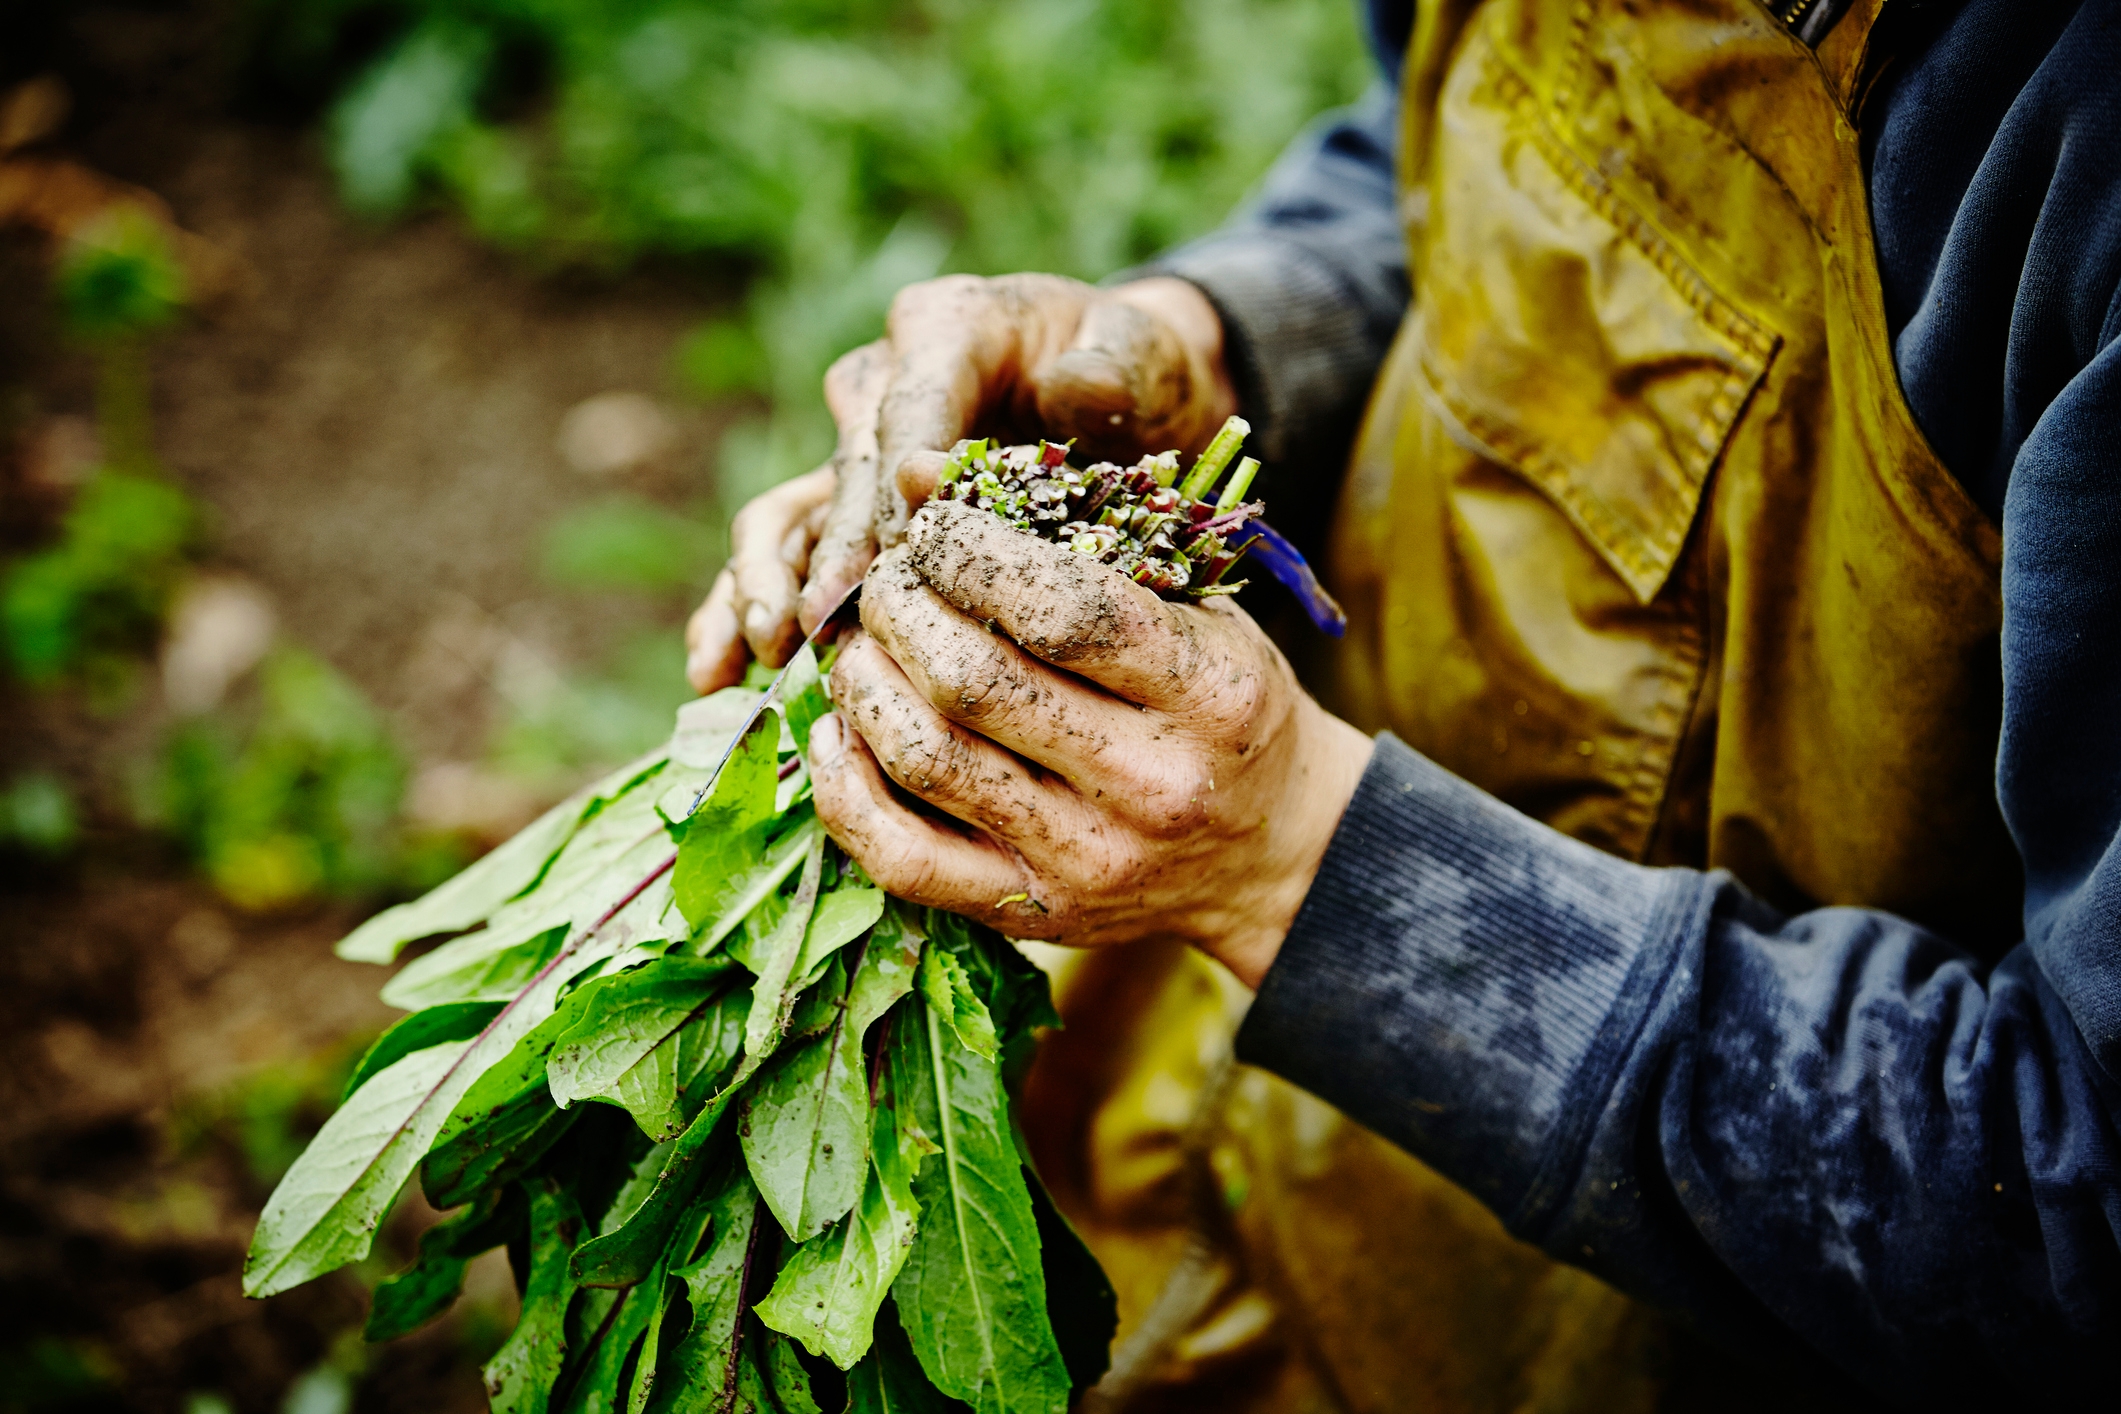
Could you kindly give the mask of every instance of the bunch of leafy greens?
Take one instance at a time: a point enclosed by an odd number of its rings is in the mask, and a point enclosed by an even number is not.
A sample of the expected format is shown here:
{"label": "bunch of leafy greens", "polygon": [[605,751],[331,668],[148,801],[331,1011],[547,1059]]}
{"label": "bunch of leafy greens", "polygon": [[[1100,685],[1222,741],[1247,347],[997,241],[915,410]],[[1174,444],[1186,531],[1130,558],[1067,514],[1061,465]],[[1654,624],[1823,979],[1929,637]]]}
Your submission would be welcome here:
{"label": "bunch of leafy greens", "polygon": [[415,1169],[431,1204],[458,1212],[423,1237],[415,1264],[377,1288],[367,1334],[386,1340],[446,1309],[478,1252],[508,1246],[525,1293],[519,1326],[485,1369],[496,1411],[815,1411],[845,1394],[849,1410],[1059,1411],[1103,1370],[1114,1317],[1110,1287],[1025,1167],[1010,1114],[1008,1082],[1028,1059],[1034,1027],[1055,1023],[1043,976],[998,936],[956,917],[891,901],[831,846],[815,816],[802,750],[828,699],[808,648],[790,669],[779,704],[736,739],[760,697],[758,687],[733,688],[683,708],[669,744],[561,805],[437,891],[375,917],[339,945],[343,957],[385,963],[416,938],[459,934],[397,972],[382,996],[410,1012],[363,1057],[339,1109],[283,1178],[261,1217],[244,1276],[249,1295],[270,1295],[367,1256],[375,1230]]}

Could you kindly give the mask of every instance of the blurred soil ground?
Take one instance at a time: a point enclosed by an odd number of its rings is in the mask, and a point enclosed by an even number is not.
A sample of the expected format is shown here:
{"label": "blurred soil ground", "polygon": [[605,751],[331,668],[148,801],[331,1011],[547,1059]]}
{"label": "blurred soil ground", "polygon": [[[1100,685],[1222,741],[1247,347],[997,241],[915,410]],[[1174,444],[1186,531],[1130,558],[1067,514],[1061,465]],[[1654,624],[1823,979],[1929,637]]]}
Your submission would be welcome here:
{"label": "blurred soil ground", "polygon": [[[677,626],[683,605],[553,591],[536,574],[539,534],[563,508],[613,487],[568,465],[555,441],[568,408],[613,390],[651,397],[676,429],[675,450],[620,474],[627,490],[679,507],[697,505],[722,415],[667,396],[672,345],[718,297],[694,278],[652,273],[612,281],[538,276],[470,243],[439,217],[373,230],[343,214],[314,145],[294,120],[231,109],[217,5],[75,6],[52,59],[77,97],[60,152],[166,198],[180,223],[232,256],[232,286],[154,354],[155,415],[161,459],[214,516],[210,561],[263,587],[284,632],[348,674],[386,714],[417,768],[475,760],[496,715],[511,653],[562,671],[648,621]],[[58,771],[87,805],[85,842],[64,865],[0,856],[0,1411],[219,1408],[329,1414],[347,1375],[359,1410],[481,1409],[475,1365],[506,1330],[513,1294],[504,1265],[481,1264],[467,1313],[392,1346],[364,1353],[352,1337],[366,1309],[362,1283],[402,1263],[426,1214],[400,1212],[373,1266],[261,1304],[239,1297],[240,1259],[272,1174],[323,1116],[352,1057],[391,1017],[375,998],[380,972],[333,960],[328,947],[360,915],[344,906],[262,919],[239,916],[158,846],[122,825],[123,773],[163,724],[151,701],[115,712],[0,684],[0,766]],[[51,488],[34,459],[93,413],[93,369],[65,349],[46,310],[44,253],[29,238],[0,240],[1,538],[13,549],[49,520]]]}

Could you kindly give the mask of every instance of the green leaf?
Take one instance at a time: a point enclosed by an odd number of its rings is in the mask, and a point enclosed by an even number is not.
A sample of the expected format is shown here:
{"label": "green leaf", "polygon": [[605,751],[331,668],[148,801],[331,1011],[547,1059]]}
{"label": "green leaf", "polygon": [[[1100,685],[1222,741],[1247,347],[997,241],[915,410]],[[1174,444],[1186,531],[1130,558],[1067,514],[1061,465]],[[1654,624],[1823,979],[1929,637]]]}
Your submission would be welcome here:
{"label": "green leaf", "polygon": [[587,1243],[576,1253],[574,1270],[579,1286],[604,1288],[628,1287],[647,1279],[712,1164],[719,1125],[730,1107],[731,1091],[724,1091],[708,1104],[669,1149],[668,1157],[651,1193],[619,1227]]}
{"label": "green leaf", "polygon": [[774,821],[780,722],[770,711],[748,731],[716,778],[711,793],[687,819],[671,823],[670,832],[680,840],[674,882],[677,905],[696,931],[719,920],[730,902],[754,883]]}
{"label": "green leaf", "polygon": [[480,1042],[453,1041],[409,1054],[379,1073],[331,1117],[274,1191],[260,1219],[244,1272],[245,1295],[272,1295],[368,1254],[375,1228],[448,1110],[433,1103],[466,1068],[461,1064]]}
{"label": "green leaf", "polygon": [[569,1261],[586,1225],[572,1196],[551,1179],[529,1183],[530,1223],[530,1268],[520,1316],[511,1336],[483,1369],[492,1414],[545,1414],[565,1356],[565,1315],[574,1290]]}
{"label": "green leaf", "polygon": [[[560,1382],[566,1391],[564,1407],[568,1414],[615,1414],[628,1393],[620,1381],[625,1367],[645,1333],[654,1305],[640,1285],[618,1289],[579,1289],[568,1316],[569,1358]],[[597,1224],[599,1237],[619,1230],[650,1195],[667,1162],[672,1146],[662,1143],[636,1162]]]}
{"label": "green leaf", "polygon": [[630,1300],[641,1304],[654,1303],[648,1312],[632,1383],[626,1403],[628,1414],[645,1414],[659,1380],[661,1365],[661,1341],[673,1291],[673,1268],[688,1263],[698,1247],[713,1214],[710,1205],[695,1203],[679,1220],[654,1270],[643,1284],[630,1290]]}
{"label": "green leaf", "polygon": [[547,1062],[560,1040],[610,983],[610,979],[593,979],[570,992],[545,1020],[522,1036],[503,1058],[487,1069],[455,1104],[421,1166],[423,1190],[431,1204],[445,1208],[465,1201],[491,1185],[521,1173],[561,1136],[573,1119],[553,1106],[546,1082]]}
{"label": "green leaf", "polygon": [[902,1133],[887,1076],[871,1116],[870,1162],[862,1195],[850,1213],[817,1239],[797,1247],[784,1263],[774,1288],[757,1309],[764,1323],[801,1341],[812,1353],[829,1358],[842,1369],[849,1369],[870,1350],[880,1308],[915,1239],[920,1209],[912,1191],[913,1179],[928,1145],[917,1136]]}
{"label": "green leaf", "polygon": [[563,921],[517,944],[495,951],[484,946],[486,934],[473,934],[435,950],[405,967],[384,986],[380,997],[389,1005],[411,1010],[464,1002],[481,1003],[500,1002],[512,997],[556,957],[567,940],[572,927]]}
{"label": "green leaf", "polygon": [[726,957],[702,958],[662,958],[606,980],[555,1048],[548,1062],[548,1083],[553,1101],[563,1109],[588,1097],[601,1095],[701,1010],[736,964]]}
{"label": "green leaf", "polygon": [[507,1242],[524,1228],[527,1212],[520,1188],[511,1185],[488,1190],[475,1205],[423,1232],[414,1265],[378,1283],[363,1334],[370,1343],[381,1343],[409,1333],[445,1311],[459,1294],[469,1260]]}
{"label": "green leaf", "polygon": [[1047,1294],[1047,1309],[1074,1388],[1079,1392],[1097,1383],[1109,1368],[1111,1344],[1118,1325],[1116,1294],[1097,1259],[1053,1201],[1034,1169],[1025,1166],[1027,1185],[1037,1222]]}
{"label": "green leaf", "polygon": [[806,642],[787,665],[780,690],[779,706],[785,716],[797,750],[807,757],[810,730],[815,721],[834,708],[827,694],[813,647]]}
{"label": "green leaf", "polygon": [[887,1303],[876,1319],[875,1345],[847,1375],[848,1396],[847,1414],[954,1414],[966,1407],[944,1395],[933,1386],[915,1358],[896,1313]]}
{"label": "green leaf", "polygon": [[984,1059],[995,1059],[1000,1052],[992,1017],[976,992],[962,963],[947,949],[938,945],[925,950],[919,970],[920,989],[932,1013],[944,1021],[963,1045]]}
{"label": "green leaf", "polygon": [[822,1414],[811,1389],[810,1380],[790,1342],[776,1331],[761,1330],[762,1357],[760,1362],[777,1414]]}
{"label": "green leaf", "polygon": [[907,1108],[904,1117],[938,1147],[916,1175],[914,1190],[923,1217],[912,1248],[892,1290],[906,1332],[923,1368],[937,1387],[986,1414],[1063,1414],[1072,1384],[1048,1319],[1038,1230],[1012,1133],[998,1064],[966,1048],[931,1008],[915,1004],[908,1024],[894,1025],[888,1047],[894,1096]]}
{"label": "green leaf", "polygon": [[868,1163],[870,1097],[862,1042],[870,1025],[911,989],[916,959],[914,940],[901,935],[880,940],[865,949],[852,984],[825,1030],[790,1053],[747,1092],[740,1132],[744,1154],[757,1187],[792,1242],[804,1243],[847,1214],[862,1195]]}
{"label": "green leaf", "polygon": [[1059,1027],[1062,1021],[1052,1003],[1050,985],[1045,973],[996,932],[960,916],[937,910],[927,910],[930,935],[960,962],[991,1015],[996,1031],[1006,1041],[1038,1027]]}
{"label": "green leaf", "polygon": [[260,1218],[245,1269],[245,1294],[270,1295],[366,1255],[385,1210],[474,1084],[555,1010],[561,988],[576,969],[601,961],[609,944],[586,931],[512,997],[476,1039],[416,1051],[372,1078],[326,1124],[276,1188]]}
{"label": "green leaf", "polygon": [[745,1314],[743,1286],[757,1239],[757,1194],[740,1164],[711,1201],[706,1248],[697,1259],[673,1272],[686,1286],[691,1313],[690,1329],[664,1362],[652,1407],[660,1414],[682,1414],[721,1409],[725,1389],[733,1386],[732,1369],[742,1358],[738,1335]]}
{"label": "green leaf", "polygon": [[342,1092],[342,1103],[373,1076],[414,1051],[451,1041],[466,1040],[476,1036],[501,1009],[498,1003],[479,1002],[451,1004],[432,1008],[404,1018],[387,1030],[362,1057]]}
{"label": "green leaf", "polygon": [[[679,707],[669,748],[673,760],[689,768],[712,770],[720,761],[738,730],[749,730],[753,713],[764,694],[762,687],[746,686],[727,688]],[[784,733],[776,743],[776,753],[795,750],[794,738]]]}
{"label": "green leaf", "polygon": [[648,939],[681,936],[688,930],[663,917],[671,896],[654,876],[673,857],[649,782],[674,780],[667,762],[660,760],[635,774],[613,798],[594,797],[584,809],[583,823],[532,888],[496,912],[483,929],[452,940],[403,968],[382,990],[385,1001],[410,1008],[450,1001],[483,999],[499,987],[498,977],[520,968],[523,957],[553,928],[566,928],[566,936],[584,933],[646,880],[648,884],[599,935],[607,944],[595,961]]}
{"label": "green leaf", "polygon": [[734,1084],[740,1084],[772,1054],[784,1033],[795,1002],[801,991],[801,976],[794,971],[817,899],[822,875],[824,841],[820,835],[809,848],[794,901],[756,951],[757,977],[745,1034],[746,1059]]}
{"label": "green leaf", "polygon": [[884,895],[881,889],[842,887],[821,897],[806,932],[801,955],[795,967],[795,975],[808,978],[828,956],[860,936],[876,923],[884,908]]}
{"label": "green leaf", "polygon": [[536,879],[575,830],[590,792],[585,791],[553,807],[522,831],[422,898],[389,909],[368,920],[336,946],[337,956],[350,961],[389,963],[407,943],[429,936],[463,931],[481,922]]}
{"label": "green leaf", "polygon": [[798,869],[813,846],[823,838],[823,827],[812,814],[807,816],[769,845],[757,860],[716,892],[711,906],[717,910],[712,917],[696,927],[691,950],[702,955],[713,951]]}
{"label": "green leaf", "polygon": [[590,1098],[607,1099],[626,1109],[649,1138],[660,1142],[677,1137],[711,1098],[741,1056],[743,1027],[750,1005],[750,990],[739,987],[697,1010],[695,1016],[615,1081],[608,1092]]}

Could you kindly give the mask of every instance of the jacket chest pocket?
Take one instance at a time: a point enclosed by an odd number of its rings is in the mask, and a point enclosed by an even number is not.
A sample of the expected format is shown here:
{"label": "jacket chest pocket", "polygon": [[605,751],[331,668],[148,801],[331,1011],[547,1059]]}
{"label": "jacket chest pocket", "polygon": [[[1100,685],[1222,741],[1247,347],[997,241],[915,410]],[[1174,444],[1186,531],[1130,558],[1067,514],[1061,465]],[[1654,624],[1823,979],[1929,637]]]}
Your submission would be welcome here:
{"label": "jacket chest pocket", "polygon": [[1442,97],[1433,214],[1421,242],[1419,367],[1422,396],[1475,451],[1525,478],[1555,504],[1642,605],[1657,597],[1680,555],[1712,469],[1779,342],[1712,291],[1648,220],[1560,138],[1531,88],[1476,30]]}

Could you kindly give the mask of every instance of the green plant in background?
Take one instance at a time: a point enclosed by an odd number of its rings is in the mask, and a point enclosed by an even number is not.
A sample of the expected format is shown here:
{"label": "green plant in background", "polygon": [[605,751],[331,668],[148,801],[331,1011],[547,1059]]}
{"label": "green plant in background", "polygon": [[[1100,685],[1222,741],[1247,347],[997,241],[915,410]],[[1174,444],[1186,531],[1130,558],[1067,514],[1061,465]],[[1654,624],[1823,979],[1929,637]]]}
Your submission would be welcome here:
{"label": "green plant in background", "polygon": [[705,329],[682,350],[681,366],[706,393],[749,390],[771,398],[771,419],[735,434],[722,455],[722,492],[731,501],[816,461],[830,445],[816,382],[832,357],[874,334],[894,290],[945,270],[1043,269],[1095,279],[1217,223],[1309,116],[1358,92],[1369,68],[1348,5],[1327,0],[1177,0],[1164,6],[1100,0],[263,0],[265,63],[310,78],[353,26],[387,20],[398,36],[346,84],[329,117],[330,148],[349,204],[379,216],[401,211],[427,193],[453,205],[482,236],[547,262],[618,266],[646,253],[740,258],[755,272],[740,314]]}
{"label": "green plant in background", "polygon": [[11,844],[44,855],[61,854],[75,841],[80,828],[75,800],[63,780],[49,771],[31,770],[17,775],[0,793],[0,843]]}
{"label": "green plant in background", "polygon": [[79,671],[103,678],[153,643],[172,595],[185,570],[198,525],[197,511],[183,491],[161,480],[105,468],[83,487],[62,520],[57,543],[9,564],[0,596],[0,613],[13,669],[26,681],[44,686]]}
{"label": "green plant in background", "polygon": [[76,674],[108,690],[130,677],[130,660],[153,642],[197,536],[200,518],[188,496],[159,476],[151,449],[145,351],[148,338],[177,318],[185,297],[184,275],[165,228],[146,211],[120,205],[89,224],[68,243],[55,270],[54,292],[68,335],[93,350],[99,366],[98,412],[105,461],[65,512],[55,544],[8,564],[0,578],[0,620],[11,665],[20,678],[42,686]]}
{"label": "green plant in background", "polygon": [[445,851],[428,860],[402,837],[396,818],[405,776],[403,762],[373,710],[353,687],[315,656],[284,645],[267,656],[259,671],[256,697],[247,721],[232,710],[187,722],[174,732],[146,814],[183,842],[224,896],[244,908],[267,909],[321,894],[358,893],[430,880],[459,861]]}

